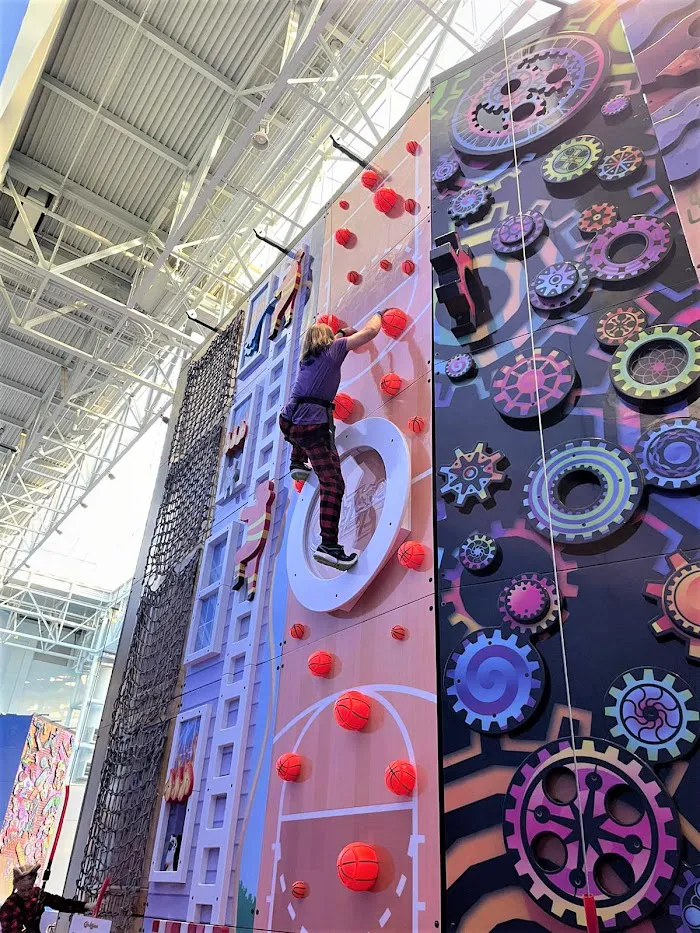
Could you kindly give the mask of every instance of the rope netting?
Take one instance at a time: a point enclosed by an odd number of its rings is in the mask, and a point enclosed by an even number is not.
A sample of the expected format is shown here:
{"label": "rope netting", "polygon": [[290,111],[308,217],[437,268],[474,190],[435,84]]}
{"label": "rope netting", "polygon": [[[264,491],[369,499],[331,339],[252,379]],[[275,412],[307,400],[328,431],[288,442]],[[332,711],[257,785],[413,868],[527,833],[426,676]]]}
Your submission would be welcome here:
{"label": "rope netting", "polygon": [[93,900],[106,876],[112,879],[102,905],[101,915],[112,920],[115,933],[123,932],[145,905],[144,880],[163,757],[172,721],[177,714],[175,699],[196,583],[200,551],[210,526],[221,440],[226,415],[231,403],[242,334],[242,316],[213,340],[205,354],[190,366],[170,452],[168,470],[146,562],[143,587],[122,682],[113,708],[107,749],[101,771],[95,808],[77,883],[79,894]]}

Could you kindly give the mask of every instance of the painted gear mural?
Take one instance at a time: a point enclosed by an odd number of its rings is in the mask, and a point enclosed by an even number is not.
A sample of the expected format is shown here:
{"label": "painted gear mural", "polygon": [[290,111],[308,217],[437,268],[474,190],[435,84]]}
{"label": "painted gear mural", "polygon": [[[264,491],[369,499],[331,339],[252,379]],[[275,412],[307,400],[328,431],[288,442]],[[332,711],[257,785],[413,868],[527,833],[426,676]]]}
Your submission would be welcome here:
{"label": "painted gear mural", "polygon": [[553,626],[559,619],[559,600],[554,580],[545,575],[533,573],[524,573],[512,579],[500,592],[498,607],[504,623],[517,632],[529,636],[545,631]]}
{"label": "painted gear mural", "polygon": [[473,450],[466,453],[459,448],[455,449],[455,460],[451,465],[440,467],[439,473],[447,480],[440,490],[442,495],[452,494],[458,507],[464,506],[469,499],[486,502],[493,498],[494,486],[501,484],[506,480],[506,473],[497,469],[504,456],[500,451],[492,452],[484,442],[478,442]]}
{"label": "painted gear mural", "polygon": [[[669,225],[664,221],[649,215],[634,215],[628,219],[619,221],[596,235],[587,248],[583,263],[588,267],[592,277],[605,281],[626,281],[637,277],[655,268],[666,258],[673,246],[673,242]],[[632,259],[616,261],[613,257],[614,250],[619,243],[634,235],[642,240],[642,248]]]}
{"label": "painted gear mural", "polygon": [[507,63],[500,63],[474,79],[464,92],[455,109],[451,124],[451,140],[457,150],[468,155],[502,157],[512,154],[513,144],[520,148],[542,138],[571,118],[585,106],[600,87],[607,70],[607,53],[592,36],[573,32],[534,40],[509,53]]}
{"label": "painted gear mural", "polygon": [[[583,896],[589,890],[594,897],[597,916],[604,930],[618,930],[631,926],[650,914],[672,890],[679,863],[680,825],[671,799],[650,768],[626,750],[602,739],[576,737],[574,750],[570,740],[558,740],[548,743],[529,756],[515,772],[505,799],[504,841],[514,859],[516,872],[523,887],[539,906],[568,925],[586,930]],[[628,865],[629,884],[623,893],[613,895],[598,885],[596,867],[609,856],[624,858]],[[617,790],[629,790],[639,802],[640,817],[632,826],[618,820],[608,801]],[[562,864],[538,859],[537,844],[544,834],[557,836],[566,853]],[[562,768],[571,773],[574,791],[566,798],[552,781]],[[583,865],[590,866],[587,879]]]}
{"label": "painted gear mural", "polygon": [[688,560],[684,554],[679,551],[666,557],[670,572],[663,582],[647,581],[644,590],[645,595],[659,604],[663,613],[651,622],[651,627],[655,635],[660,638],[672,635],[688,643],[688,659],[700,663],[700,600],[697,595],[700,590],[700,562]]}
{"label": "painted gear mural", "polygon": [[462,714],[470,727],[482,733],[503,734],[518,727],[533,715],[544,692],[545,682],[545,668],[539,653],[528,639],[513,632],[491,628],[472,633],[465,638],[460,647],[449,656],[445,671],[445,687],[447,695],[454,698],[453,709]]}
{"label": "painted gear mural", "polygon": [[604,158],[596,168],[597,175],[602,181],[617,182],[629,179],[633,175],[643,166],[645,161],[643,152],[639,148],[627,145],[618,148]]}
{"label": "painted gear mural", "polygon": [[656,422],[639,437],[635,446],[634,454],[642,470],[646,483],[665,489],[690,489],[700,486],[700,422],[693,418],[673,418]]}
{"label": "painted gear mural", "polygon": [[467,378],[475,373],[476,365],[473,356],[467,353],[453,355],[445,364],[445,373],[451,380],[456,381]]}
{"label": "painted gear mural", "polygon": [[[529,296],[531,305],[541,311],[552,312],[559,310],[573,304],[584,295],[590,283],[590,274],[586,265],[577,263],[570,263],[566,265],[572,265],[576,268],[577,277],[574,285],[562,294],[549,297],[542,297],[536,290],[534,281],[529,287]],[[545,271],[551,275],[552,265]]]}
{"label": "painted gear mural", "polygon": [[491,243],[494,250],[500,253],[511,254],[522,252],[523,248],[527,249],[531,245],[542,235],[546,226],[544,217],[538,210],[530,210],[517,214],[508,215],[494,230],[491,239]]}
{"label": "painted gear mural", "polygon": [[514,362],[503,365],[492,375],[491,396],[493,404],[502,415],[518,419],[535,417],[539,411],[545,413],[552,410],[566,398],[574,383],[576,372],[571,358],[560,349],[545,350],[536,347],[534,355],[520,353],[515,356]]}
{"label": "painted gear mural", "polygon": [[682,865],[677,882],[668,901],[668,915],[673,918],[677,933],[700,933],[700,866]]}
{"label": "painted gear mural", "polygon": [[438,163],[432,174],[433,181],[437,184],[441,185],[446,183],[456,176],[460,172],[461,168],[459,162],[455,159],[451,157],[443,157]]}
{"label": "painted gear mural", "polygon": [[619,220],[619,213],[616,206],[608,202],[604,202],[599,204],[594,204],[583,210],[578,221],[578,227],[581,233],[587,235],[595,235],[615,223]]}
{"label": "painted gear mural", "polygon": [[490,205],[492,198],[490,190],[487,186],[479,184],[473,184],[462,189],[451,201],[448,208],[448,215],[457,223],[473,220],[483,215]]}
{"label": "painted gear mural", "polygon": [[475,532],[468,537],[461,546],[459,556],[460,561],[465,568],[473,572],[483,571],[491,567],[497,559],[499,548],[497,542],[488,535]]}
{"label": "painted gear mural", "polygon": [[[528,511],[528,519],[540,534],[547,536],[551,533],[555,541],[571,543],[585,543],[600,539],[613,533],[630,519],[637,507],[643,491],[643,484],[638,465],[631,455],[602,439],[584,438],[550,449],[546,454],[546,473],[541,457],[530,469],[524,489],[524,504]],[[563,496],[563,488],[567,483],[586,478],[595,482],[600,491],[592,502],[580,507],[568,507]]]}
{"label": "painted gear mural", "polygon": [[637,334],[646,327],[648,322],[646,313],[641,309],[632,305],[610,309],[602,315],[596,326],[596,338],[601,346],[613,349],[619,346],[626,341]]}
{"label": "painted gear mural", "polygon": [[601,107],[601,114],[605,117],[619,117],[627,113],[631,110],[631,101],[629,97],[623,94],[619,94],[606,101]]}
{"label": "painted gear mural", "polygon": [[654,764],[671,761],[686,755],[697,741],[700,719],[697,701],[687,683],[674,673],[653,668],[635,668],[619,676],[608,689],[605,712],[611,737],[624,746],[632,753]]}
{"label": "painted gear mural", "polygon": [[638,333],[619,346],[611,360],[611,380],[618,393],[628,398],[645,401],[670,399],[687,391],[700,377],[700,337],[687,328],[664,324],[654,326]]}
{"label": "painted gear mural", "polygon": [[584,134],[570,139],[555,147],[545,158],[542,164],[542,175],[546,182],[553,184],[564,184],[578,179],[596,167],[604,156],[604,146],[601,140],[594,136]]}
{"label": "painted gear mural", "polygon": [[537,275],[533,283],[533,287],[538,296],[546,298],[559,297],[572,289],[578,281],[578,270],[575,262],[563,261],[548,266]]}

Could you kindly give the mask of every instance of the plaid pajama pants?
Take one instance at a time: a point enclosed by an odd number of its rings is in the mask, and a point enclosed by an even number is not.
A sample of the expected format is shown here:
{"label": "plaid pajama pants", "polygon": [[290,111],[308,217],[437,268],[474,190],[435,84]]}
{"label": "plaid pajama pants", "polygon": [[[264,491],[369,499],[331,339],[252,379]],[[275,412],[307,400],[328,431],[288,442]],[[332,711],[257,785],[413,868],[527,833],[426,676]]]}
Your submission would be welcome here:
{"label": "plaid pajama pants", "polygon": [[328,424],[294,425],[286,418],[280,415],[279,422],[280,428],[285,438],[292,446],[292,462],[303,463],[308,459],[319,481],[320,493],[320,526],[322,542],[327,545],[338,545],[338,530],[345,485],[342,474],[339,456]]}

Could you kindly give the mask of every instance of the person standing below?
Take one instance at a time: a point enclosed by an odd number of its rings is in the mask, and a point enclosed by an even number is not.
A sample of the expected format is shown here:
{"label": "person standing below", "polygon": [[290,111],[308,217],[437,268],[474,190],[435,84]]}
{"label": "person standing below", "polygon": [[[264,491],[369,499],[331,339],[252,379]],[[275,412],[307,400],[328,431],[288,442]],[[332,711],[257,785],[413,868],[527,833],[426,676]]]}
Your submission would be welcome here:
{"label": "person standing below", "polygon": [[90,913],[94,905],[78,900],[67,899],[42,890],[36,886],[37,875],[40,868],[39,864],[23,867],[13,867],[13,892],[0,908],[0,927],[3,933],[39,933],[41,916],[46,907],[64,913]]}
{"label": "person standing below", "polygon": [[291,394],[291,399],[280,414],[279,423],[283,436],[292,445],[291,466],[291,479],[305,481],[313,468],[318,478],[320,490],[320,519],[321,543],[313,554],[315,561],[340,570],[349,570],[357,563],[358,553],[346,554],[337,537],[345,486],[334,438],[333,401],[340,385],[342,364],[348,352],[356,350],[374,339],[381,329],[382,312],[374,314],[367,324],[357,332],[351,329],[340,330],[335,336],[328,324],[312,323],[304,336],[298,373]]}

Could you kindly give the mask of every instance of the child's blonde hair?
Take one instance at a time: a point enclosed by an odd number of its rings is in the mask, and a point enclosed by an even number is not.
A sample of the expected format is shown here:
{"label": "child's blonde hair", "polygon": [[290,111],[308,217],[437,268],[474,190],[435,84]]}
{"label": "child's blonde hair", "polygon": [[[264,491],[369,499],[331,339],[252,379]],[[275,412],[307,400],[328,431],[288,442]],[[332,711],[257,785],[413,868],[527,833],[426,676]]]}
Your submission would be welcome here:
{"label": "child's blonde hair", "polygon": [[332,329],[326,324],[320,323],[316,323],[311,325],[307,330],[304,339],[301,354],[302,361],[311,356],[317,356],[324,350],[333,343],[334,337]]}

